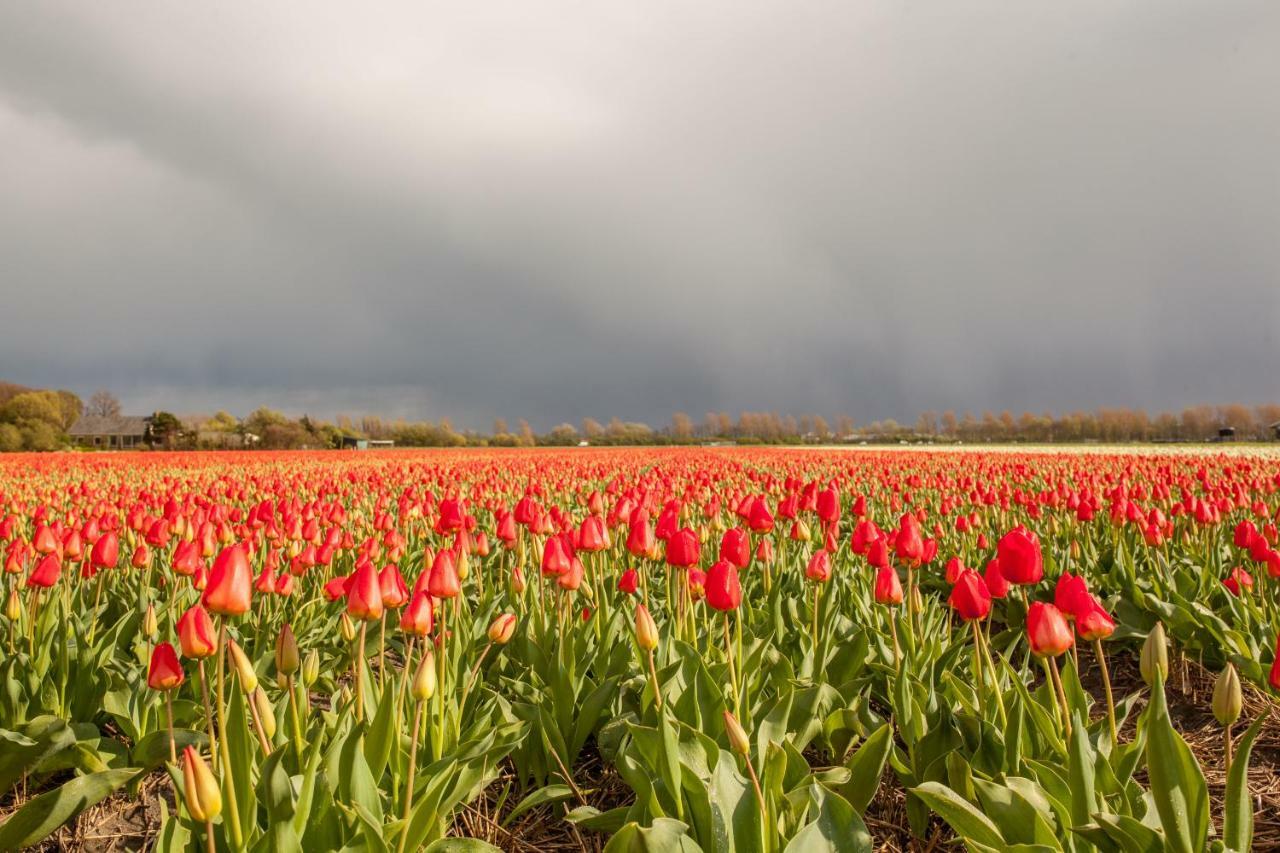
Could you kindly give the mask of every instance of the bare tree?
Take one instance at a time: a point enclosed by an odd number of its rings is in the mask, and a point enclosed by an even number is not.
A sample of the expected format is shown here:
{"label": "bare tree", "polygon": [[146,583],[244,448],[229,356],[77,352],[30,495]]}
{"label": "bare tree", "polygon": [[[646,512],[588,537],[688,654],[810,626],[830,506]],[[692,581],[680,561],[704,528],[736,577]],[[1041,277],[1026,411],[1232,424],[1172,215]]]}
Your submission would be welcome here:
{"label": "bare tree", "polygon": [[109,390],[99,389],[90,397],[85,414],[106,417],[118,417],[122,411],[120,402]]}

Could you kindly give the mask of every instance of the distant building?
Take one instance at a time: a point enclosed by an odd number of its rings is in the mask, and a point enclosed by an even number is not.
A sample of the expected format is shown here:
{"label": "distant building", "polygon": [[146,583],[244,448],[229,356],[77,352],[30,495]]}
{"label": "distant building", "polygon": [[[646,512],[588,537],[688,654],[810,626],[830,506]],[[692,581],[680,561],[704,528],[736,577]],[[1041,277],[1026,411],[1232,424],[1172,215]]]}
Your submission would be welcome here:
{"label": "distant building", "polygon": [[151,416],[113,416],[85,415],[80,417],[68,432],[73,442],[82,446],[106,449],[127,449],[143,446],[150,436]]}
{"label": "distant building", "polygon": [[1269,428],[1272,432],[1274,438],[1280,441],[1280,420],[1270,424]]}
{"label": "distant building", "polygon": [[378,440],[366,439],[349,436],[343,436],[341,446],[344,449],[366,450],[375,449],[384,449],[394,447],[394,440]]}
{"label": "distant building", "polygon": [[1234,427],[1223,427],[1218,430],[1217,436],[1217,440],[1221,442],[1233,441],[1237,432]]}

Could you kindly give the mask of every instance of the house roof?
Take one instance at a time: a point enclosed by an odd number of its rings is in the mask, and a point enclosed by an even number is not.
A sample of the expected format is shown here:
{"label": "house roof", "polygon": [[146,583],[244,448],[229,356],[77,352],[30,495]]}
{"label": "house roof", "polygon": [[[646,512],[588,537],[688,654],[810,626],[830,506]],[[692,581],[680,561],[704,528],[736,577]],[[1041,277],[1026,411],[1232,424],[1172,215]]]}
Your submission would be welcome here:
{"label": "house roof", "polygon": [[114,416],[82,415],[68,432],[70,436],[117,435],[125,435],[140,436],[145,435],[151,416]]}

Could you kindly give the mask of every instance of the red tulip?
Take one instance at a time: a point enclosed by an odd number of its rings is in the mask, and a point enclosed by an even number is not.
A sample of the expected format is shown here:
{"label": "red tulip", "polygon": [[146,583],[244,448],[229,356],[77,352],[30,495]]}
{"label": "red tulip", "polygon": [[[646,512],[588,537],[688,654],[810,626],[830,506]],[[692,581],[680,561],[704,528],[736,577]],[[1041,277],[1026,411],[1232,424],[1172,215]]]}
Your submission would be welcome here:
{"label": "red tulip", "polygon": [[894,549],[898,558],[908,565],[914,566],[921,563],[925,552],[925,548],[919,522],[915,515],[908,513],[901,516],[900,527],[894,542]]}
{"label": "red tulip", "polygon": [[874,596],[877,603],[888,606],[896,606],[901,604],[903,600],[903,590],[896,570],[890,566],[881,568],[877,571],[874,588]]}
{"label": "red tulip", "polygon": [[446,549],[437,554],[428,578],[427,589],[432,596],[438,599],[446,599],[453,598],[460,594],[461,588],[453,553]]}
{"label": "red tulip", "polygon": [[949,604],[964,621],[983,620],[991,612],[992,596],[983,578],[975,571],[966,568],[960,574],[949,596]]}
{"label": "red tulip", "polygon": [[1073,635],[1065,617],[1056,606],[1033,601],[1028,612],[1026,626],[1028,641],[1032,652],[1038,656],[1056,657],[1071,648],[1074,642]]}
{"label": "red tulip", "polygon": [[617,589],[627,595],[634,595],[638,586],[638,572],[633,568],[629,568],[620,575],[617,585]]}
{"label": "red tulip", "polygon": [[1077,603],[1078,609],[1075,615],[1076,630],[1081,638],[1091,642],[1096,639],[1105,639],[1111,636],[1116,627],[1114,621],[1098,601],[1092,596],[1086,593],[1086,597]]}
{"label": "red tulip", "polygon": [[381,597],[384,608],[398,608],[407,603],[409,596],[402,576],[396,564],[389,564],[383,568],[378,577]]}
{"label": "red tulip", "polygon": [[1039,539],[1020,525],[1001,538],[997,546],[997,556],[1002,574],[1012,584],[1026,585],[1038,583],[1043,578],[1043,562]]}
{"label": "red tulip", "polygon": [[26,587],[49,588],[55,585],[59,579],[61,568],[61,561],[56,553],[47,553],[40,561],[28,577],[26,581]]}
{"label": "red tulip", "polygon": [[201,601],[208,610],[223,616],[238,616],[248,611],[251,603],[253,577],[246,553],[242,544],[225,547],[217,557],[207,579],[207,584]]}
{"label": "red tulip", "polygon": [[113,530],[101,535],[92,547],[90,558],[92,565],[96,568],[114,569],[117,565],[119,550],[119,538]]}
{"label": "red tulip", "polygon": [[744,569],[749,565],[751,558],[751,550],[749,534],[741,528],[736,527],[726,530],[721,539],[719,554],[720,560],[727,560],[739,569]]}
{"label": "red tulip", "polygon": [[1269,673],[1269,683],[1273,690],[1280,692],[1280,634],[1277,637],[1275,652],[1275,659]]}
{"label": "red tulip", "polygon": [[431,598],[426,592],[419,592],[413,595],[401,616],[399,626],[406,633],[421,637],[427,636],[433,629],[434,617],[434,609]]}
{"label": "red tulip", "polygon": [[358,565],[349,580],[346,591],[347,613],[357,619],[370,621],[379,619],[383,612],[383,603],[377,570],[372,563],[366,560]]}
{"label": "red tulip", "polygon": [[685,528],[678,531],[667,541],[666,552],[666,561],[672,566],[686,568],[694,565],[699,561],[700,551],[700,542],[696,533],[691,528]]}
{"label": "red tulip", "polygon": [[639,512],[631,518],[626,546],[629,553],[638,558],[648,558],[654,549],[656,542],[653,530],[649,524],[648,516],[644,512]]}
{"label": "red tulip", "polygon": [[1066,572],[1060,576],[1055,587],[1054,602],[1056,607],[1070,618],[1075,618],[1092,603],[1092,597],[1083,578]]}
{"label": "red tulip", "polygon": [[813,554],[808,563],[805,574],[808,579],[822,584],[830,579],[832,569],[830,555],[826,550],[820,549]]}
{"label": "red tulip", "polygon": [[987,565],[983,577],[992,598],[997,599],[1002,599],[1006,597],[1010,588],[1010,584],[1001,570],[998,559],[992,559]]}
{"label": "red tulip", "polygon": [[152,649],[147,680],[148,686],[152,689],[159,691],[171,690],[181,685],[186,678],[173,646],[167,642],[161,642]]}
{"label": "red tulip", "polygon": [[196,604],[187,610],[179,619],[177,625],[177,632],[183,656],[190,658],[202,658],[210,656],[216,651],[216,634],[211,618],[202,606]]}
{"label": "red tulip", "polygon": [[728,560],[719,560],[707,572],[706,585],[706,599],[709,606],[718,611],[727,611],[736,610],[741,603],[742,595],[737,568]]}

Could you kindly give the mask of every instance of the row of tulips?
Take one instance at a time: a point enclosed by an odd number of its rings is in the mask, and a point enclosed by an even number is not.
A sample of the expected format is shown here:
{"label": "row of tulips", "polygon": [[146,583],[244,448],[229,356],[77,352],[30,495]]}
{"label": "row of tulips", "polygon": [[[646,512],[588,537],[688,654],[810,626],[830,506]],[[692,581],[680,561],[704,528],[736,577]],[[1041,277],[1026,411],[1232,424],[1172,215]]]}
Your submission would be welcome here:
{"label": "row of tulips", "polygon": [[[886,775],[905,791],[911,833],[931,839],[941,824],[973,850],[1248,850],[1253,825],[1246,770],[1261,718],[1236,740],[1244,684],[1280,690],[1275,658],[1278,466],[1226,457],[1038,456],[642,451],[239,456],[164,455],[16,459],[0,469],[6,648],[0,675],[0,791],[21,804],[0,826],[0,849],[34,843],[90,805],[165,769],[179,806],[162,821],[157,847],[220,850],[485,848],[483,841],[449,838],[455,813],[486,792],[499,802],[495,841],[532,808],[550,809],[582,830],[608,834],[612,849],[871,850],[863,817]],[[1164,701],[1169,649],[1223,671],[1214,699],[1230,776],[1224,810],[1212,817],[1203,772],[1176,731]],[[574,772],[586,751],[596,751],[632,790],[629,803],[601,802]],[[1116,697],[1107,669],[1109,654],[1139,654],[1148,689]],[[1082,672],[1098,669],[1101,707],[1083,687]]]}

